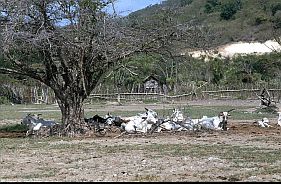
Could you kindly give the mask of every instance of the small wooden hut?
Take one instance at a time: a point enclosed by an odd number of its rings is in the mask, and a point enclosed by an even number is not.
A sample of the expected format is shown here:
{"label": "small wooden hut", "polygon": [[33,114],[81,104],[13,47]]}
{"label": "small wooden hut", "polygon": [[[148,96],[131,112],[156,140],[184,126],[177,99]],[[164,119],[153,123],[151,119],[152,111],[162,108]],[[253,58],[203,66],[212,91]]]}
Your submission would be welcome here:
{"label": "small wooden hut", "polygon": [[151,75],[149,76],[144,79],[144,84],[143,82],[144,88],[144,92],[147,93],[158,93],[160,89],[159,80],[155,77]]}

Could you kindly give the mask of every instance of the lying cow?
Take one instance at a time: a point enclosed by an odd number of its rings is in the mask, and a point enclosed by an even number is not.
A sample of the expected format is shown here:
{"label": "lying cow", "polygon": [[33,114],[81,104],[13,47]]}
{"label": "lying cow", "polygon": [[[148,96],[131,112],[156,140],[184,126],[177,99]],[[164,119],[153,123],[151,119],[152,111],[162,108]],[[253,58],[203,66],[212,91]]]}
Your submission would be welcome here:
{"label": "lying cow", "polygon": [[157,113],[151,109],[145,108],[146,112],[138,115],[126,118],[122,118],[124,123],[122,123],[121,127],[128,133],[138,133],[136,132],[147,133],[152,127],[152,125],[157,123]]}
{"label": "lying cow", "polygon": [[84,120],[87,124],[90,130],[92,129],[96,132],[103,134],[105,133],[104,130],[110,125],[109,121],[109,117],[104,118],[98,115],[94,115],[93,117],[89,118],[84,118]]}
{"label": "lying cow", "polygon": [[161,130],[168,131],[183,131],[194,130],[195,127],[193,122],[189,117],[185,118],[184,117],[182,112],[178,109],[174,109],[172,114],[171,117],[169,116],[165,119],[160,119],[158,123],[158,129],[155,128],[155,131],[160,132]]}
{"label": "lying cow", "polygon": [[27,125],[29,129],[26,133],[26,136],[28,136],[35,133],[35,132],[39,133],[38,132],[41,128],[45,128],[49,129],[49,134],[51,134],[52,127],[55,127],[53,126],[58,125],[57,123],[51,120],[45,120],[39,116],[43,114],[28,114],[27,116],[22,119],[21,124],[26,125]]}
{"label": "lying cow", "polygon": [[231,117],[230,112],[234,110],[235,109],[232,109],[228,111],[223,111],[218,114],[218,116],[216,116],[208,118],[207,116],[203,116],[198,122],[202,128],[206,129],[223,130],[225,131],[228,130],[227,125],[228,121],[228,117]]}
{"label": "lying cow", "polygon": [[259,124],[257,125],[264,128],[265,127],[270,127],[268,118],[264,117],[263,119],[262,117],[262,120],[255,121],[254,124]]}

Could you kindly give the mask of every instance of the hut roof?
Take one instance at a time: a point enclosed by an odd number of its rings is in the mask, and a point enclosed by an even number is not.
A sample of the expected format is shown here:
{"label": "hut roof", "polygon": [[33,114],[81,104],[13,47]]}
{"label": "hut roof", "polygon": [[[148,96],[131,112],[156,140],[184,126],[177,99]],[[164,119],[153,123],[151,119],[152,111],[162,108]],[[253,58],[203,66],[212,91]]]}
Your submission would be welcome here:
{"label": "hut roof", "polygon": [[148,81],[152,79],[156,81],[159,81],[155,76],[151,75],[147,76],[143,81],[144,82]]}

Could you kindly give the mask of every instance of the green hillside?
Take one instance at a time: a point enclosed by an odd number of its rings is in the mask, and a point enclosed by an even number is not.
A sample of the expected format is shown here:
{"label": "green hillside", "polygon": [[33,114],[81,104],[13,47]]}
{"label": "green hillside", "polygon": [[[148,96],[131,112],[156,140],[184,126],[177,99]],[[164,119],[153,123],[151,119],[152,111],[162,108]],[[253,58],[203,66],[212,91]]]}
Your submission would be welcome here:
{"label": "green hillside", "polygon": [[168,15],[172,17],[173,21],[179,24],[195,21],[201,24],[210,26],[218,35],[216,40],[213,40],[213,46],[231,42],[242,41],[264,41],[272,38],[272,24],[277,28],[281,28],[281,0],[167,0],[159,4],[153,5],[141,10],[132,13],[128,16],[131,21],[143,21],[147,25],[157,25],[158,20]]}

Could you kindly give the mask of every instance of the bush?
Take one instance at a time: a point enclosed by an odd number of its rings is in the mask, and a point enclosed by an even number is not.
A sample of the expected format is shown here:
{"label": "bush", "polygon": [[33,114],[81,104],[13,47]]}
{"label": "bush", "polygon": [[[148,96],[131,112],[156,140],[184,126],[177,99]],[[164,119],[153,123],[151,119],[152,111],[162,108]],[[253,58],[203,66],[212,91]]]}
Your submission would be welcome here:
{"label": "bush", "polygon": [[9,102],[8,98],[4,96],[0,96],[0,105],[3,104],[8,104]]}
{"label": "bush", "polygon": [[1,127],[0,126],[0,131],[3,132],[25,132],[29,129],[27,125],[20,124],[17,124],[13,125],[5,125]]}
{"label": "bush", "polygon": [[219,0],[207,0],[207,3],[205,4],[205,8],[204,12],[209,14],[210,13],[214,12],[214,11],[218,5],[219,6],[221,3],[217,1]]}
{"label": "bush", "polygon": [[273,18],[272,19],[273,25],[275,29],[277,29],[281,28],[281,10],[278,10],[275,14]]}
{"label": "bush", "polygon": [[255,18],[255,24],[256,26],[262,24],[262,23],[267,21],[267,18],[263,16],[259,16]]}
{"label": "bush", "polygon": [[272,4],[271,6],[271,10],[272,16],[275,16],[276,12],[280,10],[281,10],[281,3],[277,3],[279,4]]}
{"label": "bush", "polygon": [[221,6],[221,10],[220,17],[225,20],[229,20],[229,19],[233,18],[233,17],[236,13],[237,11],[241,9],[241,1],[239,0],[234,1],[236,2],[229,2]]}

